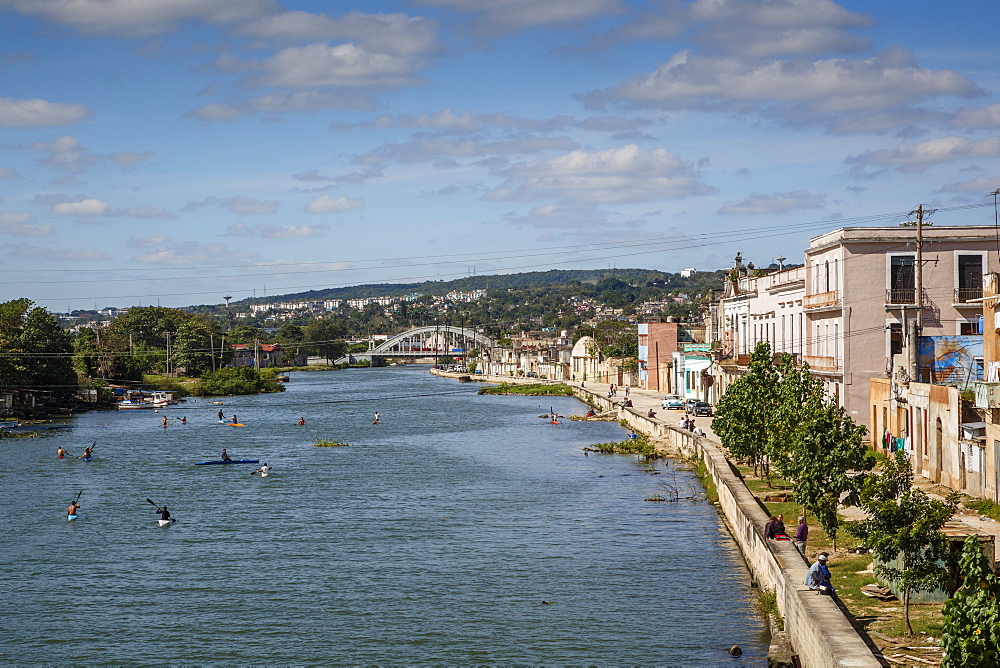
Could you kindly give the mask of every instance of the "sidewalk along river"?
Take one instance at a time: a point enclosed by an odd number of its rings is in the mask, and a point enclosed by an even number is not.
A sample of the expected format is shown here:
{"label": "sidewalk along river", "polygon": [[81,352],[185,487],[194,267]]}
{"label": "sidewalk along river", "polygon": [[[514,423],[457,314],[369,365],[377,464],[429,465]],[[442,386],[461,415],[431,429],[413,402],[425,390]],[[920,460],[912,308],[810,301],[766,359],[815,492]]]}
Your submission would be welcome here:
{"label": "sidewalk along river", "polygon": [[[754,612],[748,574],[716,511],[704,501],[646,503],[669,483],[702,495],[695,479],[660,462],[655,476],[633,457],[584,455],[583,446],[626,437],[618,424],[539,419],[551,407],[565,416],[586,410],[576,399],[477,395],[478,385],[459,384],[411,367],[293,374],[285,394],[194,400],[159,412],[90,412],[32,439],[3,440],[0,511],[4,524],[0,562],[7,606],[0,646],[3,663],[210,663],[766,665],[765,623]],[[223,447],[233,459],[256,459],[271,465],[270,477],[251,476],[257,465],[195,466],[197,462],[218,459]],[[162,529],[147,499],[168,507],[178,523]],[[55,459],[60,445],[76,456],[96,440],[94,460]],[[66,507],[81,490],[79,520],[66,522]],[[238,428],[218,423],[219,410],[247,426]],[[313,447],[319,440],[345,441],[349,447]],[[744,648],[742,658],[726,654],[733,643]]]}

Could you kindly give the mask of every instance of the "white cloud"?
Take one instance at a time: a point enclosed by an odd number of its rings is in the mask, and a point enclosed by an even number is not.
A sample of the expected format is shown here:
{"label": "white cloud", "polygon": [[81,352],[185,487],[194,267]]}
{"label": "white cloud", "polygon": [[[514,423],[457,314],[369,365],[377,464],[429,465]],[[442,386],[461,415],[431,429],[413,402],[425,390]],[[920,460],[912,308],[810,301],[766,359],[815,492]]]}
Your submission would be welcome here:
{"label": "white cloud", "polygon": [[59,262],[93,262],[110,260],[110,256],[98,249],[43,247],[24,245],[4,246],[8,254],[20,258],[31,258],[48,262],[52,261]]}
{"label": "white cloud", "polygon": [[319,213],[342,212],[361,208],[364,203],[364,199],[348,199],[346,196],[334,197],[324,195],[312,199],[307,205],[305,210],[311,213]]}
{"label": "white cloud", "polygon": [[77,201],[57,203],[52,208],[52,213],[58,215],[81,216],[107,216],[111,211],[110,205],[105,202],[91,198],[88,198]]}
{"label": "white cloud", "polygon": [[403,13],[387,14],[370,14],[352,11],[336,18],[327,15],[300,11],[287,11],[260,18],[240,26],[235,32],[282,42],[297,43],[315,41],[346,40],[357,44],[366,50],[404,57],[428,54],[438,51],[437,22],[421,17],[414,17]]}
{"label": "white cloud", "polygon": [[620,148],[590,153],[579,149],[556,158],[515,165],[502,173],[509,178],[504,186],[488,193],[484,199],[499,201],[523,201],[558,198],[570,201],[607,202],[630,202],[664,200],[711,193],[713,189],[694,177],[693,166],[662,149],[645,152],[635,145],[627,145]]}
{"label": "white cloud", "polygon": [[825,196],[813,194],[804,190],[792,191],[794,192],[763,194],[753,193],[746,199],[740,201],[727,203],[719,210],[719,214],[730,215],[762,214],[779,215],[805,209],[823,208],[827,202]]}
{"label": "white cloud", "polygon": [[6,97],[0,97],[0,127],[19,127],[23,128],[67,125],[76,123],[89,117],[90,113],[86,106],[78,104],[55,103],[40,99],[17,99]]}
{"label": "white cloud", "polygon": [[158,235],[149,237],[139,238],[134,237],[127,240],[127,245],[130,247],[139,249],[160,247],[160,246],[167,242],[168,238],[166,235]]}
{"label": "white cloud", "polygon": [[145,161],[153,157],[154,153],[153,151],[147,151],[142,153],[134,152],[119,152],[110,154],[110,158],[116,163],[123,166],[133,166]]}
{"label": "white cloud", "polygon": [[942,192],[970,194],[976,194],[981,195],[986,193],[990,193],[1000,188],[1000,177],[991,177],[979,176],[968,181],[949,184],[940,188],[938,192]]}
{"label": "white cloud", "polygon": [[209,206],[216,206],[227,209],[234,213],[242,215],[249,215],[271,213],[276,213],[280,203],[274,200],[262,201],[244,195],[226,199],[214,197],[209,197],[199,201],[191,201],[181,209],[185,213]]}
{"label": "white cloud", "polygon": [[241,222],[229,226],[223,236],[236,237],[258,237],[266,239],[296,239],[322,236],[331,229],[329,224],[310,225],[274,226],[259,224],[251,226]]}
{"label": "white cloud", "polygon": [[131,260],[145,264],[175,266],[183,266],[212,264],[217,263],[219,257],[226,257],[229,262],[236,263],[260,259],[258,254],[234,248],[231,244],[221,243],[202,244],[193,242],[173,241],[164,240],[163,244],[152,251],[134,256]]}
{"label": "white cloud", "polygon": [[992,104],[987,106],[977,107],[963,107],[956,112],[952,122],[953,126],[967,128],[993,128],[1000,127],[1000,104]]}
{"label": "white cloud", "polygon": [[976,141],[956,136],[948,136],[914,144],[900,144],[891,149],[868,151],[856,156],[850,156],[846,162],[867,165],[876,165],[894,167],[902,172],[911,173],[919,172],[931,165],[955,160],[1000,157],[1000,137],[994,137]]}
{"label": "white cloud", "polygon": [[175,219],[176,216],[163,208],[149,205],[143,205],[114,211],[114,216],[150,219]]}
{"label": "white cloud", "polygon": [[416,83],[411,74],[415,66],[405,59],[383,53],[371,52],[352,44],[329,45],[325,43],[314,43],[301,47],[289,47],[261,62],[260,82],[264,85],[297,88],[332,86],[394,88]]}
{"label": "white cloud", "polygon": [[207,122],[232,122],[251,114],[278,114],[290,112],[306,112],[333,109],[370,109],[375,105],[367,91],[342,90],[331,92],[312,90],[272,93],[251,98],[223,103],[211,103],[187,111],[184,115]]}
{"label": "white cloud", "polygon": [[0,234],[5,234],[17,236],[43,236],[50,235],[54,229],[51,226],[45,225],[36,225],[31,223],[33,217],[27,213],[0,213]]}
{"label": "white cloud", "polygon": [[469,158],[487,156],[503,156],[536,154],[548,151],[559,150],[565,151],[577,148],[577,144],[568,137],[535,137],[490,141],[477,138],[469,138],[454,140],[437,137],[424,137],[412,141],[387,144],[375,150],[357,157],[354,161],[360,164],[379,164],[387,160],[397,160],[404,163],[413,163],[439,161],[443,159]]}
{"label": "white cloud", "polygon": [[575,23],[601,17],[622,14],[625,10],[620,0],[493,0],[486,2],[479,0],[419,0],[419,4],[442,7],[457,11],[476,14],[480,30],[493,34],[503,34],[527,28]]}
{"label": "white cloud", "polygon": [[6,3],[23,15],[39,15],[53,22],[71,27],[83,33],[135,37],[152,35],[172,31],[181,22],[195,20],[216,24],[227,24],[274,12],[277,6],[275,0],[10,0]]}
{"label": "white cloud", "polygon": [[593,41],[592,46],[605,47],[619,43],[641,40],[664,40],[684,36],[706,50],[749,58],[762,58],[784,55],[811,55],[856,52],[868,47],[868,40],[847,31],[870,26],[872,22],[869,17],[849,11],[829,0],[773,0],[750,2],[743,0],[696,0],[692,2],[666,2],[640,14]]}
{"label": "white cloud", "polygon": [[825,120],[852,113],[869,114],[939,96],[975,96],[983,93],[971,80],[956,71],[923,69],[915,63],[909,51],[893,48],[869,59],[855,60],[836,58],[805,63],[773,60],[762,63],[735,58],[697,56],[683,50],[648,75],[627,81],[616,87],[593,92],[587,98],[587,105],[598,109],[609,103],[669,109],[695,108],[750,112],[769,110],[775,115],[787,114],[800,120]]}

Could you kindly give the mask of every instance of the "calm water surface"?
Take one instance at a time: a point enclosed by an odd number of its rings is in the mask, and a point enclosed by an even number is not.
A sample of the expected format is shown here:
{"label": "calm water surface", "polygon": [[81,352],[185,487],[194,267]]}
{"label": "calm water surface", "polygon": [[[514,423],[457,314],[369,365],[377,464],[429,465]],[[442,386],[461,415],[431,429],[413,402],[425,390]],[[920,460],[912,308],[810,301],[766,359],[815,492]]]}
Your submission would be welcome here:
{"label": "calm water surface", "polygon": [[[202,398],[162,411],[91,412],[31,439],[0,439],[4,462],[0,475],[0,572],[4,611],[0,619],[0,664],[468,664],[713,666],[766,665],[766,640],[738,551],[690,475],[661,462],[655,476],[633,457],[583,455],[584,445],[624,438],[617,423],[564,422],[557,427],[538,417],[552,406],[563,415],[584,412],[575,399],[477,396],[478,384],[463,385],[429,375],[425,367],[295,373],[284,394],[223,399],[222,407]],[[255,465],[193,466],[218,457],[224,446],[234,458],[260,459],[274,467],[270,478],[249,475]],[[700,499],[677,504],[643,502],[670,484]],[[169,506],[179,523],[161,529],[146,497]],[[54,459],[60,444],[76,456],[96,439],[96,460]],[[67,523],[64,509],[82,488],[80,520]],[[219,407],[247,426],[239,429],[216,422]],[[346,440],[350,448],[314,448],[318,439]],[[735,642],[745,650],[736,660],[724,651]],[[383,423],[371,424],[376,409]]]}

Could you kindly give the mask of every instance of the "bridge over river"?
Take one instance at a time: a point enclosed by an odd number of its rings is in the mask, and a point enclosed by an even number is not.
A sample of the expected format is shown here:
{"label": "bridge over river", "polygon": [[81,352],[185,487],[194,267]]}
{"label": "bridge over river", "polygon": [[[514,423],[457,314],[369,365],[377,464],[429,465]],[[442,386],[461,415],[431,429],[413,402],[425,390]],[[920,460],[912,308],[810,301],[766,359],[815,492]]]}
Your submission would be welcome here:
{"label": "bridge over river", "polygon": [[340,359],[338,363],[368,360],[375,366],[379,366],[385,358],[414,360],[447,356],[464,358],[467,351],[496,346],[495,341],[473,329],[442,325],[415,328],[394,336],[375,347],[362,353],[356,353]]}

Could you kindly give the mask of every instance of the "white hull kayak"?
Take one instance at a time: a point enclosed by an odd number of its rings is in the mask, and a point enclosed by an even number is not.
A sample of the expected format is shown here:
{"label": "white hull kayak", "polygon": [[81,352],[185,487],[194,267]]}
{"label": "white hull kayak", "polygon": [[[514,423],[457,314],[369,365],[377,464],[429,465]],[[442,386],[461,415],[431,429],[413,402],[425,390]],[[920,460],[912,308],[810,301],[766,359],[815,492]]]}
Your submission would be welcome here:
{"label": "white hull kayak", "polygon": [[172,519],[163,520],[165,519],[161,519],[157,520],[159,527],[164,527],[172,525],[175,521]]}
{"label": "white hull kayak", "polygon": [[77,519],[78,517],[79,516],[74,514],[72,515],[68,515],[67,518],[68,521],[73,521]]}

